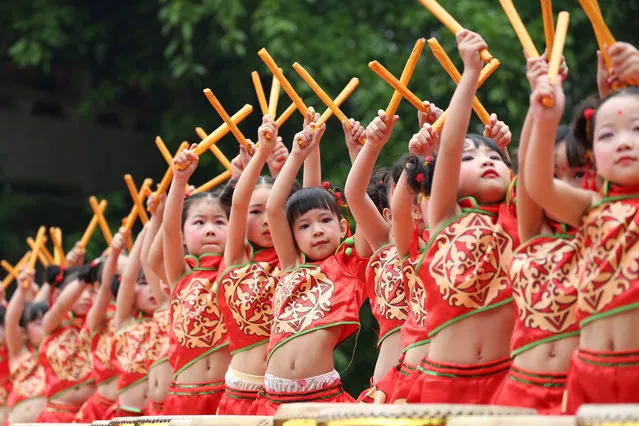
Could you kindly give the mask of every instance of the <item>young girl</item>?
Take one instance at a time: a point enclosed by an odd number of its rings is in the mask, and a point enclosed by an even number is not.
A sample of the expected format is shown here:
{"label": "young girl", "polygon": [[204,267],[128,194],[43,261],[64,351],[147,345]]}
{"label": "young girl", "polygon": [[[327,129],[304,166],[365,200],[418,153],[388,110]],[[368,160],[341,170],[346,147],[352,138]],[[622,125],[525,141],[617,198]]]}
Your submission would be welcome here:
{"label": "young girl", "polygon": [[[428,212],[428,223],[431,229],[430,240],[416,269],[426,289],[426,327],[431,338],[428,356],[420,367],[424,375],[421,390],[417,387],[408,395],[408,402],[489,404],[509,367],[508,342],[513,328],[512,299],[506,268],[518,243],[514,206],[506,197],[511,184],[510,164],[498,144],[490,138],[465,133],[470,120],[471,107],[482,65],[478,52],[488,47],[479,35],[465,30],[456,35],[464,65],[464,72],[450,104],[447,123],[443,131],[438,154],[434,162],[434,173]],[[508,127],[490,130],[497,139],[508,138]]]}
{"label": "young girl", "polygon": [[[148,368],[153,346],[153,335],[155,327],[152,315],[159,305],[154,297],[141,268],[140,255],[147,231],[146,226],[136,239],[117,293],[116,308],[114,319],[115,328],[111,360],[118,373],[118,402],[107,415],[108,418],[143,415],[148,404]],[[108,264],[117,264],[117,260],[120,254],[118,250],[112,250],[107,260]],[[103,282],[111,282],[115,271],[111,268],[105,270]],[[122,229],[113,240],[124,239],[124,233]]]}
{"label": "young girl", "polygon": [[[10,380],[12,384],[12,390],[9,396],[7,405],[8,411],[8,420],[10,424],[34,422],[46,405],[44,368],[40,364],[37,351],[42,341],[42,319],[48,309],[46,302],[25,305],[25,299],[31,289],[19,284],[14,292],[6,312],[5,321],[6,342],[10,361]],[[25,272],[19,277],[19,283],[32,279],[32,274]]]}
{"label": "young girl", "polygon": [[39,357],[45,371],[47,406],[38,417],[37,423],[72,423],[83,403],[92,396],[96,389],[91,367],[91,345],[89,333],[83,328],[86,317],[91,307],[95,286],[97,265],[83,265],[77,272],[69,277],[65,276],[58,297],[54,294],[52,306],[42,320],[42,332],[45,337],[41,345]]}
{"label": "young girl", "polygon": [[168,394],[168,387],[171,380],[172,370],[168,361],[169,341],[168,337],[170,322],[170,288],[167,283],[164,270],[164,264],[162,256],[162,236],[161,226],[164,212],[165,196],[161,195],[156,204],[156,195],[152,194],[147,201],[148,206],[156,206],[148,225],[147,232],[141,251],[142,264],[151,292],[159,305],[154,313],[153,344],[148,359],[148,374],[149,378],[148,393],[149,399],[145,415],[152,416],[162,415],[164,408],[164,403]]}
{"label": "young girl", "polygon": [[265,394],[259,398],[257,414],[273,415],[279,404],[294,401],[353,402],[352,398],[343,391],[339,375],[334,368],[332,352],[335,347],[359,328],[359,310],[364,298],[365,286],[363,277],[367,260],[358,255],[368,249],[361,238],[340,243],[347,233],[348,224],[340,215],[341,194],[328,191],[331,187],[307,187],[296,192],[287,199],[300,167],[309,154],[315,150],[325,127],[314,130],[311,123],[295,136],[291,153],[271,190],[267,204],[267,216],[274,245],[284,273],[276,289],[273,305],[274,319],[269,343],[265,384]]}
{"label": "young girl", "polygon": [[[390,398],[393,389],[379,386],[380,382],[400,356],[401,351],[400,338],[400,330],[408,315],[408,306],[405,288],[401,274],[401,261],[391,235],[389,202],[391,190],[390,168],[373,170],[376,161],[389,138],[398,117],[396,116],[389,120],[384,111],[379,110],[377,118],[370,124],[366,132],[370,136],[353,164],[346,183],[345,192],[349,203],[349,207],[358,226],[373,252],[367,268],[367,295],[370,302],[372,312],[380,327],[378,342],[379,353],[374,374],[371,380],[371,388],[363,392],[358,401],[383,403]],[[354,125],[351,129],[346,129],[356,141],[364,132],[361,126]]]}
{"label": "young girl", "polygon": [[273,316],[272,307],[273,293],[278,281],[278,261],[266,216],[266,204],[273,182],[272,178],[259,176],[277,141],[277,123],[266,114],[258,131],[259,145],[237,181],[231,181],[226,187],[221,196],[222,201],[230,210],[227,239],[224,254],[224,264],[229,266],[218,276],[216,293],[229,335],[232,360],[225,377],[225,393],[220,402],[219,415],[243,415],[252,414],[259,391],[263,389],[266,366],[267,345],[271,331]]}
{"label": "young girl", "polygon": [[[509,271],[517,311],[514,331],[511,340],[511,355],[513,363],[507,377],[495,398],[495,404],[510,406],[522,406],[536,409],[539,414],[560,414],[568,369],[573,351],[577,348],[579,331],[575,313],[577,294],[572,278],[577,273],[577,245],[574,237],[576,229],[546,217],[543,211],[528,195],[526,173],[526,155],[529,145],[532,116],[528,114],[523,130],[519,150],[519,172],[517,204],[519,234],[523,243],[513,256]],[[568,126],[560,126],[555,137],[555,175],[559,180],[580,189],[584,183],[585,149],[577,143]],[[539,76],[548,74],[546,58],[529,59],[528,75],[534,92]]]}
{"label": "young girl", "polygon": [[[565,100],[561,78],[554,87],[545,76],[541,77],[533,95],[532,110],[534,122],[525,171],[525,178],[530,195],[550,216],[561,222],[579,228],[578,237],[580,258],[576,283],[578,293],[577,316],[580,326],[579,348],[573,355],[567,383],[568,412],[574,412],[583,403],[618,403],[639,402],[639,390],[636,379],[639,374],[639,336],[631,332],[639,319],[639,297],[635,264],[637,259],[637,210],[639,206],[639,139],[636,113],[639,109],[639,91],[633,88],[616,92],[603,100],[596,110],[589,113],[575,124],[583,134],[588,134],[593,150],[598,173],[606,180],[601,193],[575,188],[553,178],[553,148],[548,139],[555,133],[563,112]],[[541,102],[545,97],[554,100],[554,107],[544,107]]]}
{"label": "young girl", "polygon": [[99,274],[101,284],[84,326],[91,337],[93,373],[97,388],[96,392],[85,403],[76,416],[76,421],[80,423],[91,423],[96,420],[107,420],[107,414],[111,408],[117,401],[117,377],[118,373],[111,363],[111,356],[113,340],[115,305],[113,301],[112,283],[111,279],[114,275],[117,268],[118,257],[126,243],[124,234],[116,234],[112,241],[111,252],[116,254],[108,257],[103,265]]}
{"label": "young girl", "polygon": [[171,316],[169,360],[173,370],[173,381],[169,387],[169,393],[164,406],[164,414],[215,414],[224,390],[224,378],[231,360],[228,336],[217,301],[214,285],[222,259],[227,236],[228,214],[221,204],[218,196],[210,192],[196,194],[184,199],[184,188],[198,164],[198,158],[192,151],[195,145],[191,149],[183,151],[173,161],[174,176],[166,202],[163,220],[163,246],[166,275],[169,283],[173,283],[171,302]]}

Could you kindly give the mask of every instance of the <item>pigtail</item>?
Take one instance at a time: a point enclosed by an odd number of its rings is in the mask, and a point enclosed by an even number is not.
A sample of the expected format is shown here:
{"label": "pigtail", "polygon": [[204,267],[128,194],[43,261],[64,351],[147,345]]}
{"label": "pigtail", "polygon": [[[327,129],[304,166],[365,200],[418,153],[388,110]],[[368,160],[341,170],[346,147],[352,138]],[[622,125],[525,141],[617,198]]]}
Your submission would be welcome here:
{"label": "pigtail", "polygon": [[429,156],[425,158],[418,156],[409,156],[404,169],[405,170],[410,188],[421,196],[429,196],[431,191],[432,184],[436,160],[436,156]]}

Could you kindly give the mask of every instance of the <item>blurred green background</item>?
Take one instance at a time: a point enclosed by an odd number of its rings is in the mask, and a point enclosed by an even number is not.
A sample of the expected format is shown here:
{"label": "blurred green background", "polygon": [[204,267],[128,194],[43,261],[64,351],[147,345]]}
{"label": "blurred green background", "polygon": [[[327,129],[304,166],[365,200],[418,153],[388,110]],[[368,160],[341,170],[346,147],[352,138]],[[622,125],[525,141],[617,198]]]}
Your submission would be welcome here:
{"label": "blurred green background", "polygon": [[[271,75],[255,53],[265,46],[309,105],[322,106],[289,65],[300,61],[333,98],[354,75],[360,79],[360,86],[343,108],[346,114],[367,124],[388,103],[393,91],[367,67],[369,61],[377,59],[398,77],[417,38],[437,37],[461,71],[461,64],[453,36],[416,1],[330,0],[194,0],[82,1],[27,0],[0,3],[0,99],[26,80],[3,78],[9,75],[28,76],[26,85],[52,96],[64,96],[55,84],[60,73],[70,70],[90,75],[92,84],[70,102],[75,112],[88,117],[122,104],[134,109],[144,123],[134,144],[146,154],[136,158],[157,182],[166,168],[152,141],[160,134],[173,152],[182,140],[198,141],[192,129],[199,124],[210,130],[222,123],[201,92],[209,86],[231,113],[246,103],[254,105],[254,114],[240,126],[246,136],[254,139],[260,115],[249,72],[259,70],[268,97]],[[0,156],[0,256],[14,264],[26,250],[25,237],[34,234],[39,225],[59,225],[64,231],[66,249],[70,249],[82,233],[91,215],[86,190],[57,186],[45,180],[16,180],[2,173],[2,165],[26,160]],[[495,112],[514,130],[513,153],[528,104],[528,93],[522,49],[497,0],[440,0],[462,25],[483,35],[492,54],[501,60],[501,67],[478,93],[489,112]],[[596,41],[589,23],[576,0],[554,0],[554,11],[569,10],[571,17],[565,55],[570,71],[565,87],[568,95],[567,120],[575,104],[596,90]],[[359,336],[343,345],[335,356],[348,391],[355,395],[366,387],[376,358],[373,319],[365,306]],[[455,87],[426,47],[409,87],[420,97],[445,108]],[[332,118],[322,144],[323,177],[342,185],[350,168],[339,122]],[[607,22],[618,40],[635,43],[639,0],[600,1]],[[400,121],[379,162],[388,165],[406,151],[407,141],[418,128],[415,109],[404,100],[399,109]],[[114,231],[131,206],[123,181],[115,180],[95,195],[109,199],[108,219]],[[545,46],[539,0],[519,0],[514,2],[540,52]],[[197,178],[203,182],[223,170],[212,155],[203,156]],[[296,113],[280,132],[288,146],[301,125],[301,116]],[[237,143],[230,134],[218,144],[230,159],[237,153]],[[11,145],[31,143],[3,133],[0,119],[0,152]],[[98,231],[87,250],[92,258],[105,248]],[[281,93],[280,112],[290,103],[285,94]],[[48,140],[49,144],[64,145],[66,140]],[[115,170],[120,176],[129,170]],[[480,125],[474,117],[472,126]]]}

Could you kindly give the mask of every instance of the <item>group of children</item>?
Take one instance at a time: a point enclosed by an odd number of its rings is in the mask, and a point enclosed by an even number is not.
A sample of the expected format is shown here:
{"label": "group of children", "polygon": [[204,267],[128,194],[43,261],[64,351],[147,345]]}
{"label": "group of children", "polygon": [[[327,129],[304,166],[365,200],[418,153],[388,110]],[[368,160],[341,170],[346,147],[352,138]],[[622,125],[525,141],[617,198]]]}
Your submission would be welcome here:
{"label": "group of children", "polygon": [[[51,266],[41,287],[19,285],[4,313],[3,380],[7,416],[10,423],[89,421],[136,415],[254,414],[272,415],[280,404],[294,402],[357,402],[344,391],[333,361],[333,349],[359,329],[359,309],[367,299],[379,326],[378,352],[364,347],[377,361],[370,388],[358,397],[360,403],[453,403],[527,406],[546,414],[572,413],[583,403],[639,402],[639,336],[631,332],[639,317],[639,89],[611,90],[618,82],[639,81],[639,50],[622,42],[609,47],[612,68],[608,72],[599,53],[599,96],[586,100],[569,125],[560,125],[564,108],[563,80],[568,76],[565,64],[555,85],[549,80],[547,55],[529,60],[530,105],[518,146],[518,176],[514,175],[507,151],[511,136],[508,126],[493,115],[482,135],[467,133],[486,42],[478,35],[465,29],[456,35],[465,70],[449,106],[441,136],[431,125],[443,112],[429,103],[429,114],[419,113],[419,130],[407,145],[408,154],[389,167],[374,168],[398,118],[382,111],[366,128],[354,120],[342,124],[352,164],[344,192],[321,179],[319,146],[326,126],[314,125],[319,116],[311,108],[288,154],[272,117],[265,115],[258,131],[258,143],[244,148],[233,161],[235,177],[220,190],[184,196],[199,160],[192,147],[179,153],[173,160],[173,180],[167,196],[154,194],[147,200],[153,214],[126,255],[127,232],[120,230],[105,255],[86,265],[79,247],[71,251],[67,269]],[[33,282],[33,273],[24,269],[19,282]],[[260,175],[267,164],[272,176]],[[302,185],[295,179],[303,166]],[[357,226],[351,236],[350,216]]]}

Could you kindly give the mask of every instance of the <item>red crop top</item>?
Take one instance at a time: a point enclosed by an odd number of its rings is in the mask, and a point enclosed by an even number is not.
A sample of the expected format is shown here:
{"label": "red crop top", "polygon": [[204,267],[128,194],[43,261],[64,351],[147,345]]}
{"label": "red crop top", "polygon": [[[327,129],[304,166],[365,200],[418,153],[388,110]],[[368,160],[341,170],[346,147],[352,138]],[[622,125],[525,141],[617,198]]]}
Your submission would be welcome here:
{"label": "red crop top", "polygon": [[87,384],[96,380],[92,377],[91,352],[91,343],[89,333],[83,326],[86,318],[76,318],[70,313],[66,320],[42,342],[39,355],[40,361],[44,368],[46,380],[46,387],[45,394],[48,399],[52,399],[59,393],[75,386]]}
{"label": "red crop top", "polygon": [[[407,289],[408,294],[409,310],[408,317],[401,330],[401,343],[404,352],[414,347],[425,345],[430,342],[428,331],[425,327],[426,323],[426,290],[423,281],[416,272],[415,268],[422,254],[416,248],[415,253],[416,257],[407,256],[403,259],[402,266],[402,277]],[[428,241],[430,234],[427,229],[423,235],[424,240]],[[412,243],[418,248],[418,241]],[[415,235],[414,240],[419,236]]]}
{"label": "red crop top", "polygon": [[115,329],[114,324],[115,304],[111,303],[108,308],[103,328],[92,336],[91,340],[93,368],[93,376],[96,380],[96,384],[100,384],[114,379],[117,375],[117,371],[113,366],[111,360],[111,355]]}
{"label": "red crop top", "polygon": [[629,310],[639,308],[639,268],[637,264],[639,257],[639,186],[623,187],[606,182],[602,201],[588,211],[583,218],[583,222],[578,234],[579,246],[582,254],[578,275],[578,293],[577,318],[581,326],[601,318],[617,314]]}
{"label": "red crop top", "polygon": [[349,237],[337,250],[335,254],[320,262],[307,264],[303,262],[299,267],[284,273],[275,291],[273,302],[274,321],[269,342],[267,363],[278,348],[294,338],[312,331],[333,326],[345,326],[338,342],[338,344],[359,329],[359,310],[364,301],[366,289],[365,272],[368,259],[360,257],[351,246],[354,240]]}
{"label": "red crop top", "polygon": [[272,303],[274,290],[277,285],[279,272],[278,266],[279,262],[274,247],[267,248],[254,252],[252,246],[247,244],[247,253],[250,260],[248,264],[228,267],[219,277],[216,292],[219,306],[221,310],[230,340],[230,347],[232,354],[268,343],[273,320]]}
{"label": "red crop top", "polygon": [[406,288],[402,273],[402,262],[394,245],[389,244],[381,247],[371,256],[367,268],[366,280],[367,286],[367,295],[370,302],[371,310],[380,327],[377,345],[379,346],[387,336],[400,330],[407,318],[408,312],[408,305]]}
{"label": "red crop top", "polygon": [[175,378],[190,365],[229,344],[227,331],[217,301],[214,285],[217,277],[222,255],[206,253],[197,258],[191,255],[185,256],[185,260],[192,270],[180,278],[173,288],[171,307],[171,326],[169,336],[169,358]]}
{"label": "red crop top", "polygon": [[13,385],[11,394],[9,396],[7,405],[9,410],[21,402],[30,399],[41,397],[45,397],[45,372],[43,366],[40,364],[37,352],[32,347],[26,347],[16,358],[11,360],[10,365],[10,379]]}
{"label": "red crop top", "polygon": [[111,359],[113,364],[118,371],[118,390],[123,391],[147,380],[148,368],[148,359],[152,349],[154,322],[151,316],[139,314],[138,319],[128,322],[114,333],[113,349]]}
{"label": "red crop top", "polygon": [[155,311],[153,316],[154,320],[153,337],[153,342],[151,352],[148,358],[149,368],[154,364],[159,364],[168,361],[169,341],[170,309],[167,307]]}
{"label": "red crop top", "polygon": [[577,242],[574,236],[576,231],[556,222],[548,221],[555,231],[555,234],[537,235],[520,246],[513,255],[509,268],[509,272],[516,312],[516,319],[511,341],[511,356],[513,357],[538,345],[579,334],[576,316],[577,289],[574,277],[577,271],[578,257]]}
{"label": "red crop top", "polygon": [[499,204],[487,205],[479,205],[473,197],[467,197],[458,201],[463,212],[431,234],[430,240],[416,269],[425,286],[426,292],[426,320],[425,325],[431,337],[453,323],[472,315],[508,304],[512,301],[512,291],[508,276],[508,267],[514,251],[519,244],[516,215],[514,203],[509,200]]}

